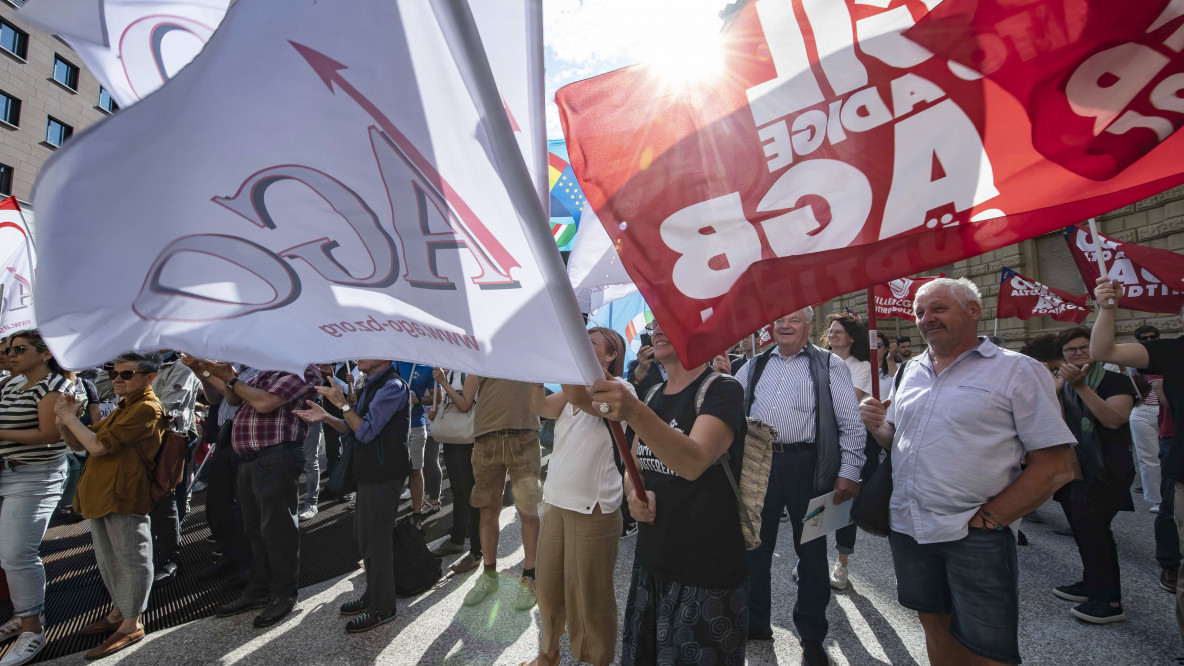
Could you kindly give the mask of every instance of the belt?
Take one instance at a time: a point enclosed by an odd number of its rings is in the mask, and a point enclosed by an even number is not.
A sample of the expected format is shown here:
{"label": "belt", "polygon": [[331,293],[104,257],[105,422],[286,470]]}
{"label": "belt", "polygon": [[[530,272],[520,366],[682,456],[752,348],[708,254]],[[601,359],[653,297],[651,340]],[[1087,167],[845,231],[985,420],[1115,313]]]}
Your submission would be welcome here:
{"label": "belt", "polygon": [[808,442],[786,443],[774,442],[771,446],[773,453],[799,452],[815,447],[815,442]]}
{"label": "belt", "polygon": [[504,429],[502,430],[498,430],[485,433],[478,437],[485,437],[502,438],[516,435],[518,433],[530,431],[528,429]]}
{"label": "belt", "polygon": [[287,442],[282,442],[276,445],[253,451],[244,454],[240,454],[238,459],[240,463],[250,462],[264,455],[276,452],[282,451],[300,446],[302,447],[303,443],[300,439]]}
{"label": "belt", "polygon": [[31,463],[27,463],[13,460],[0,459],[0,469],[11,469],[15,467],[24,466]]}

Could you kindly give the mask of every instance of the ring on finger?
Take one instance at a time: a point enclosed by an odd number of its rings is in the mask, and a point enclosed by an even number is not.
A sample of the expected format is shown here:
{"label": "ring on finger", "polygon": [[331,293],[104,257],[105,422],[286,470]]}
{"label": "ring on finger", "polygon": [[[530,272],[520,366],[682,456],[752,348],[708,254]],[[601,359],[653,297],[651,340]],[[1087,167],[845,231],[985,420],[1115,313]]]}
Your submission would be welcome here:
{"label": "ring on finger", "polygon": [[601,402],[598,409],[602,414],[606,414],[610,413],[611,409],[610,405],[606,402]]}

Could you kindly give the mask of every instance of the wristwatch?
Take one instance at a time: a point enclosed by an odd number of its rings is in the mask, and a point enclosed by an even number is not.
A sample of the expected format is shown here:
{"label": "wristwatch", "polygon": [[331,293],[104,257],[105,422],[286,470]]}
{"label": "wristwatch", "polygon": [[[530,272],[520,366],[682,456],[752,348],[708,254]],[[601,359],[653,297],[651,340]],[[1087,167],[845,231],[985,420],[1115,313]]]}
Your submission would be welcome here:
{"label": "wristwatch", "polygon": [[341,407],[341,411],[343,414],[347,413],[351,411],[351,406],[347,403]]}
{"label": "wristwatch", "polygon": [[239,381],[239,377],[234,377],[227,382],[227,388],[233,392],[235,386]]}

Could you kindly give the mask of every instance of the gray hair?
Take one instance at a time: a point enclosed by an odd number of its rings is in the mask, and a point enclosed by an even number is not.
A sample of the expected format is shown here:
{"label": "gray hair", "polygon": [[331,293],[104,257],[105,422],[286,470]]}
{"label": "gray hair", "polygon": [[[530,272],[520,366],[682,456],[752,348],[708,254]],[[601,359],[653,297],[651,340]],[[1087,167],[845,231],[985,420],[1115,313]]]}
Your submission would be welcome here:
{"label": "gray hair", "polygon": [[951,294],[961,305],[965,309],[972,302],[982,307],[981,295],[977,286],[974,282],[964,277],[955,279],[951,278],[938,277],[922,285],[917,291],[914,304],[924,295],[941,288],[947,288]]}
{"label": "gray hair", "polygon": [[147,354],[135,352],[127,352],[116,357],[112,362],[114,364],[131,362],[137,364],[137,369],[142,372],[151,373],[158,373],[161,363],[159,355],[154,353]]}

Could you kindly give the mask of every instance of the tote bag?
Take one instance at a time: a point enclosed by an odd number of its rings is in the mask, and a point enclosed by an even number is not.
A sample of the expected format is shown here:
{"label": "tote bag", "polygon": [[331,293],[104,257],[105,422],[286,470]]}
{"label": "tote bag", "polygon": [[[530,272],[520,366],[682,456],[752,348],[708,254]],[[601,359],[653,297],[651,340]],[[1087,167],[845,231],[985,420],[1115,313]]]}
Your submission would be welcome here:
{"label": "tote bag", "polygon": [[[433,439],[437,442],[455,444],[471,444],[474,440],[475,409],[472,405],[467,412],[462,412],[446,397],[443,403],[437,407],[435,417],[431,422],[430,432]],[[453,373],[449,373],[449,383],[452,384]]]}

